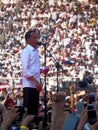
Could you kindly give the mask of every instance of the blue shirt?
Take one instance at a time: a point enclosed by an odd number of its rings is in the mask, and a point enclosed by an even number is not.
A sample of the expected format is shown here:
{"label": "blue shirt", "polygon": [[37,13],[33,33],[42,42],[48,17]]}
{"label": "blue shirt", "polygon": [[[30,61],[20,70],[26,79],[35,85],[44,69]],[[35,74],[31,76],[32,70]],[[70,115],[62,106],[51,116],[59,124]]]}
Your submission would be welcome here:
{"label": "blue shirt", "polygon": [[32,80],[28,79],[28,77],[33,76],[40,84],[40,61],[39,57],[38,50],[34,48],[30,45],[26,45],[28,46],[22,50],[21,55],[21,61],[22,67],[23,81],[23,88],[26,87],[36,88],[36,87],[33,82]]}

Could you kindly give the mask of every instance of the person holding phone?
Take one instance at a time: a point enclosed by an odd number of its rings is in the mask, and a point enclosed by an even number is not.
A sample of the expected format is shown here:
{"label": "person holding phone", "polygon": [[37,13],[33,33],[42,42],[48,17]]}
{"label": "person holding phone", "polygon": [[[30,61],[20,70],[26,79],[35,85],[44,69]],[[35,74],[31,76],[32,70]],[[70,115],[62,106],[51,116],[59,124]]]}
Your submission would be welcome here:
{"label": "person holding phone", "polygon": [[[89,122],[88,115],[88,110],[84,110],[81,114],[80,116],[80,120],[77,126],[77,130],[83,130],[84,129],[86,124],[87,124],[88,128],[88,129],[93,130],[98,130],[98,102],[95,103],[95,106],[96,110],[95,108],[96,115],[96,119],[97,119],[95,123],[91,125]],[[87,130],[87,129],[86,128],[86,130]]]}
{"label": "person holding phone", "polygon": [[22,72],[23,76],[23,100],[24,108],[25,106],[28,110],[28,114],[30,115],[33,115],[38,116],[39,102],[39,94],[42,89],[42,87],[40,83],[40,60],[38,52],[38,36],[39,38],[38,31],[35,29],[31,30],[30,30],[26,32],[25,37],[26,42],[27,46],[22,50],[21,55]]}

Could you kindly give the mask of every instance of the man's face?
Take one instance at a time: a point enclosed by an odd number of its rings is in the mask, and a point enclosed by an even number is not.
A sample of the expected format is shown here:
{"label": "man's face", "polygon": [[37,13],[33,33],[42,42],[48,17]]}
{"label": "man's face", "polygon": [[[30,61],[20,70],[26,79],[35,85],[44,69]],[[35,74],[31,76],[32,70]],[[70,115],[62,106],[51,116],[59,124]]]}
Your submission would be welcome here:
{"label": "man's face", "polygon": [[28,43],[32,46],[36,48],[38,45],[38,34],[36,32],[32,32],[29,39],[28,38]]}

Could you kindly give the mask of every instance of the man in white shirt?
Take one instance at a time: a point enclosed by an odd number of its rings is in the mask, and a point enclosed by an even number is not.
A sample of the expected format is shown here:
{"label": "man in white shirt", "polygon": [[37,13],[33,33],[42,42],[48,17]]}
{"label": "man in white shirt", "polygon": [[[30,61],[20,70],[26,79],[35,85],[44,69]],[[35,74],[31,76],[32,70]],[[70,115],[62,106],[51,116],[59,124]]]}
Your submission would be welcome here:
{"label": "man in white shirt", "polygon": [[25,106],[28,110],[28,114],[32,114],[37,116],[38,114],[39,98],[39,94],[42,89],[40,82],[40,61],[37,48],[38,46],[38,35],[37,30],[33,29],[34,30],[29,30],[27,33],[26,31],[25,38],[27,45],[23,50],[21,54],[22,71],[23,77],[23,98],[24,108]]}

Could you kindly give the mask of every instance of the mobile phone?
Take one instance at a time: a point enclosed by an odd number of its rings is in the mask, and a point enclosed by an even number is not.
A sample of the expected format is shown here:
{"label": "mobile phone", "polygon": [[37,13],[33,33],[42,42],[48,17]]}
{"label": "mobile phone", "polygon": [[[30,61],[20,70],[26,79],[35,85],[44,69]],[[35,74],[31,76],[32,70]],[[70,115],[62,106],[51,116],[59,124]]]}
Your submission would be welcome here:
{"label": "mobile phone", "polygon": [[85,95],[85,90],[81,91],[78,95],[80,95],[78,96]]}
{"label": "mobile phone", "polygon": [[77,102],[76,107],[76,112],[79,116],[84,109],[84,105],[83,102]]}
{"label": "mobile phone", "polygon": [[95,124],[96,120],[97,122],[96,111],[93,104],[89,104],[88,103],[87,108],[88,112],[87,110],[88,116],[88,121],[91,125]]}
{"label": "mobile phone", "polygon": [[76,113],[72,113],[70,114],[69,114],[64,124],[63,129],[64,130],[76,130],[77,125],[79,120],[79,116],[76,115]]}

